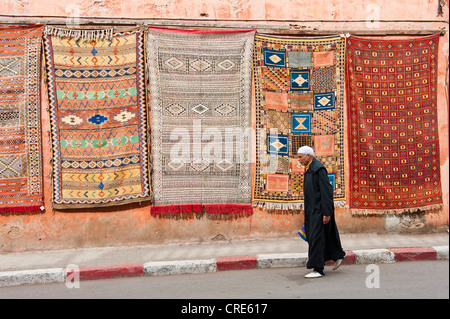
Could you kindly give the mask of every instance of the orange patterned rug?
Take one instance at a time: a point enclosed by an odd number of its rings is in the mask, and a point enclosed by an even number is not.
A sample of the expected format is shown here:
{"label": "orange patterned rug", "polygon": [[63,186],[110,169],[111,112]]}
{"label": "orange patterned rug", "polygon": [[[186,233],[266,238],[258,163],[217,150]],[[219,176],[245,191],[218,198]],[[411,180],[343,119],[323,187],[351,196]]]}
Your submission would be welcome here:
{"label": "orange patterned rug", "polygon": [[437,113],[438,34],[427,37],[404,40],[379,40],[355,37],[348,38],[347,56],[348,118],[350,159],[350,197],[349,204],[352,211],[359,214],[397,213],[441,208],[442,200]]}
{"label": "orange patterned rug", "polygon": [[0,27],[0,212],[31,211],[43,209],[42,161],[41,138],[40,85],[41,49],[43,25],[27,26]]}
{"label": "orange patterned rug", "polygon": [[148,170],[147,115],[145,91],[144,44],[144,30],[140,29],[117,33],[83,30],[78,34],[69,30],[48,28],[44,37],[46,53],[53,157],[53,204],[55,208],[74,208],[116,205],[139,201],[148,200],[150,195],[149,174]]}

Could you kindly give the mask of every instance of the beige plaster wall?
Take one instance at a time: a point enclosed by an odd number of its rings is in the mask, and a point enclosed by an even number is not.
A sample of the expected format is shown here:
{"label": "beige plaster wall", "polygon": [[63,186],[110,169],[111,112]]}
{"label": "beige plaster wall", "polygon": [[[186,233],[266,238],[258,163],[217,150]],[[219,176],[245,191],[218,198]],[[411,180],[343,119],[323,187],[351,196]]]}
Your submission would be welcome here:
{"label": "beige plaster wall", "polygon": [[[76,23],[78,17],[139,18],[141,23],[182,25],[192,27],[200,25],[221,26],[239,26],[272,28],[273,32],[294,34],[305,30],[312,31],[335,30],[342,33],[359,30],[383,33],[394,30],[412,31],[448,28],[448,0],[442,17],[437,17],[437,0],[207,0],[93,0],[0,0],[0,23],[31,21],[40,16],[51,20],[62,17],[64,23]],[[157,243],[205,241],[219,238],[226,239],[267,237],[294,236],[303,221],[303,214],[294,212],[286,213],[271,213],[256,208],[252,216],[242,217],[185,216],[181,218],[151,216],[149,202],[93,210],[55,211],[51,207],[50,153],[50,146],[48,137],[49,123],[47,110],[48,105],[44,83],[42,83],[42,119],[45,189],[45,211],[41,213],[0,214],[0,252],[12,252],[16,251]],[[440,156],[444,206],[442,210],[426,214],[424,226],[419,227],[421,231],[432,232],[448,228],[449,204],[448,97],[445,82],[448,77],[449,38],[447,33],[440,38],[438,86],[438,113],[440,141]],[[354,217],[345,207],[336,210],[338,226],[342,232],[383,232],[387,230],[385,217]],[[396,230],[413,231],[406,224]]]}

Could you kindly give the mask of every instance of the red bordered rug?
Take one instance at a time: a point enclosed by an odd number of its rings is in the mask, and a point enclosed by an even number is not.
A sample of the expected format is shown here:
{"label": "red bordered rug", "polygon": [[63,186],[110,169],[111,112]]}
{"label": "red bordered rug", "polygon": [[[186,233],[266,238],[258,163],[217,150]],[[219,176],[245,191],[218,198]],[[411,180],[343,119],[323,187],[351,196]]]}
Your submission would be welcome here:
{"label": "red bordered rug", "polygon": [[354,213],[371,214],[404,212],[439,208],[442,202],[437,112],[438,34],[426,37],[404,40],[377,40],[355,37],[349,37],[347,41],[347,83],[349,144],[350,154],[350,191],[349,202],[350,208]]}

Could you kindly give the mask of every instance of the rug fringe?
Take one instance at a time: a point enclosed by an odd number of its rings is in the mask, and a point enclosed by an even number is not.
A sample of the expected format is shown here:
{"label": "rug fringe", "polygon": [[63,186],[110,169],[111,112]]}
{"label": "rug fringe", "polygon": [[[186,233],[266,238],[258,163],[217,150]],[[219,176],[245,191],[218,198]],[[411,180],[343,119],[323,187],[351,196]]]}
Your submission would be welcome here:
{"label": "rug fringe", "polygon": [[18,207],[20,206],[14,207],[0,207],[0,213],[22,212],[29,211],[41,211],[43,210],[43,206],[41,205],[37,205],[39,206],[26,206]]}
{"label": "rug fringe", "polygon": [[239,214],[250,215],[253,213],[253,209],[251,204],[233,204],[227,203],[225,204],[204,204],[203,207],[205,213],[214,214],[231,214],[235,215]]}
{"label": "rug fringe", "polygon": [[200,204],[182,204],[180,205],[163,205],[151,206],[151,215],[165,214],[169,214],[174,213],[172,214],[182,213],[201,212],[202,210],[202,205]]}
{"label": "rug fringe", "polygon": [[[263,208],[269,210],[303,210],[304,208],[304,202],[293,202],[289,203],[283,202],[272,202],[258,201],[254,201],[253,203],[253,207],[258,207]],[[335,200],[334,203],[335,208],[342,208],[347,207],[346,205],[346,201],[344,200]]]}
{"label": "rug fringe", "polygon": [[225,203],[223,204],[197,204],[163,205],[151,206],[151,215],[168,214],[198,213],[203,212],[209,214],[226,214],[239,215],[243,214],[246,215],[250,215],[254,212],[251,204],[245,204]]}
{"label": "rug fringe", "polygon": [[303,210],[304,206],[304,202],[294,203],[290,203],[270,202],[258,201],[254,201],[253,205],[262,208],[269,210]]}
{"label": "rug fringe", "polygon": [[77,40],[81,38],[83,41],[88,40],[111,39],[113,35],[114,29],[110,29],[88,30],[80,30],[60,28],[55,27],[47,25],[44,30],[44,34],[49,35],[69,38],[73,38]]}
{"label": "rug fringe", "polygon": [[439,210],[444,206],[441,204],[433,204],[435,205],[431,205],[420,207],[407,208],[399,209],[355,209],[351,208],[350,210],[353,216],[374,216],[399,214],[410,213],[416,213],[420,211],[423,211],[428,212],[434,210]]}
{"label": "rug fringe", "polygon": [[348,208],[348,206],[346,200],[335,200],[334,203],[335,208]]}

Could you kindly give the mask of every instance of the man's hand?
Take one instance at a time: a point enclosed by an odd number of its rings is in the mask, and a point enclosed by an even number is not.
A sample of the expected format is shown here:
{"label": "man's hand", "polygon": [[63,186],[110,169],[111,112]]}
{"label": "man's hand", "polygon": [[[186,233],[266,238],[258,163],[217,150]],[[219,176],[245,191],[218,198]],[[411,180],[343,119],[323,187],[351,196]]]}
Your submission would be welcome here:
{"label": "man's hand", "polygon": [[330,220],[330,216],[323,216],[323,224],[327,224]]}

